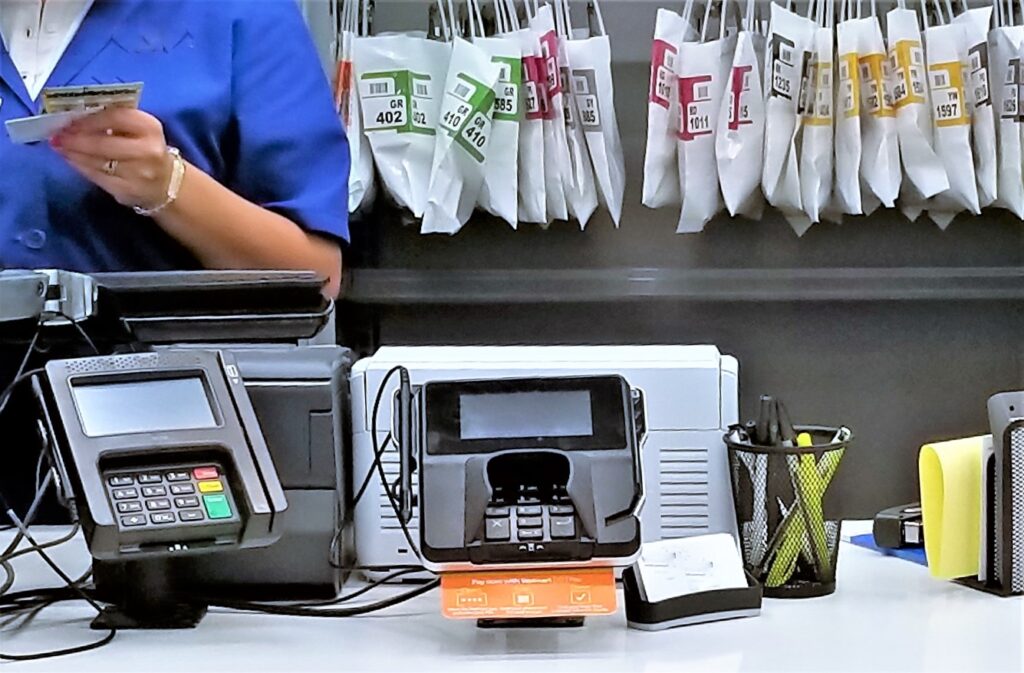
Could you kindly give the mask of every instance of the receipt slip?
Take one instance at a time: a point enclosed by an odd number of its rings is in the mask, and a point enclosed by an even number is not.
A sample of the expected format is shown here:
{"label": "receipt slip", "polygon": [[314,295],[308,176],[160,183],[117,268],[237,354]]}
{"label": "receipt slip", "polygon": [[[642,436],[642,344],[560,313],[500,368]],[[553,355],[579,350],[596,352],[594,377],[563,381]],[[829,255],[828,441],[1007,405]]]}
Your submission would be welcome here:
{"label": "receipt slip", "polygon": [[110,107],[124,107],[134,109],[138,107],[143,87],[142,83],[116,83],[118,84],[60,87],[53,87],[42,90],[44,114],[29,117],[9,120],[5,122],[6,130],[11,141],[16,144],[30,144],[50,139],[76,120],[90,115]]}
{"label": "receipt slip", "polygon": [[614,571],[610,568],[588,568],[584,569],[479,572],[469,573],[446,573],[441,579],[442,614],[449,619],[500,619],[523,618],[574,617],[613,614],[617,609]]}

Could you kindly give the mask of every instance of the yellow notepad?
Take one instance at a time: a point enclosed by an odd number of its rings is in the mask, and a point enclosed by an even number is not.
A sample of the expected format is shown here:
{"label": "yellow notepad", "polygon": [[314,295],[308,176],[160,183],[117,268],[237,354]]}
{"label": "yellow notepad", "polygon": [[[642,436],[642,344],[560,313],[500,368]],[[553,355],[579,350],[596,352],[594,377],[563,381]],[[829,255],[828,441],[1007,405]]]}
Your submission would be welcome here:
{"label": "yellow notepad", "polygon": [[931,576],[941,579],[950,579],[978,575],[979,568],[982,474],[982,457],[986,444],[991,444],[991,436],[987,435],[924,445],[919,453],[919,468],[925,547]]}

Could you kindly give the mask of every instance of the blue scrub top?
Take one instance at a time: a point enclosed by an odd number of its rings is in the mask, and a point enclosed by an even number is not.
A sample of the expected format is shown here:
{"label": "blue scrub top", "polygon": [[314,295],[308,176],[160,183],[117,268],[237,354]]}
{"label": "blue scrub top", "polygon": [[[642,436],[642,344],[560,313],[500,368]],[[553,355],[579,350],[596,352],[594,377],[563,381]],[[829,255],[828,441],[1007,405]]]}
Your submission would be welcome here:
{"label": "blue scrub top", "polygon": [[[309,231],[348,241],[347,183],[350,163],[348,145],[318,56],[295,0],[96,0],[47,85],[54,86],[143,81],[141,108],[162,121],[168,144],[179,148],[185,159],[241,196],[295,221]],[[200,263],[152,220],[138,216],[79,175],[45,143],[17,147],[0,129],[0,267],[61,268],[83,272],[194,269]],[[40,104],[30,100],[5,47],[0,48],[0,121],[40,113]]]}

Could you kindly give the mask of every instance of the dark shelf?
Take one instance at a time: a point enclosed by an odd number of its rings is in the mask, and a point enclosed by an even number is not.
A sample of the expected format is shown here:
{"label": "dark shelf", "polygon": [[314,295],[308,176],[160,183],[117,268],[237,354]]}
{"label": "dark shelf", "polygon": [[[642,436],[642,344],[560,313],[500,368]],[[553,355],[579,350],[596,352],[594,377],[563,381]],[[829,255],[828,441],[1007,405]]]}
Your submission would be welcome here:
{"label": "dark shelf", "polygon": [[460,269],[456,270],[353,269],[344,298],[349,302],[368,305],[593,303],[642,300],[672,300],[730,302],[857,301],[1024,300],[1024,269],[1013,267],[973,268],[926,267],[922,268],[710,269],[668,269],[660,268],[501,270]]}

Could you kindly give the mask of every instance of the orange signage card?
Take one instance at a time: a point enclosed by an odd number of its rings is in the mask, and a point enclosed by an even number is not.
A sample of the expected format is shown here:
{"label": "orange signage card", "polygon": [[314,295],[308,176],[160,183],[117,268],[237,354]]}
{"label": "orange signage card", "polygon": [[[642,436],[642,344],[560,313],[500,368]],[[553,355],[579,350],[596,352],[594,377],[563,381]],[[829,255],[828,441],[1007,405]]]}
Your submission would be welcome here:
{"label": "orange signage card", "polygon": [[616,591],[613,568],[588,568],[584,569],[447,573],[441,576],[442,615],[452,619],[497,619],[584,616],[610,614],[616,611]]}

